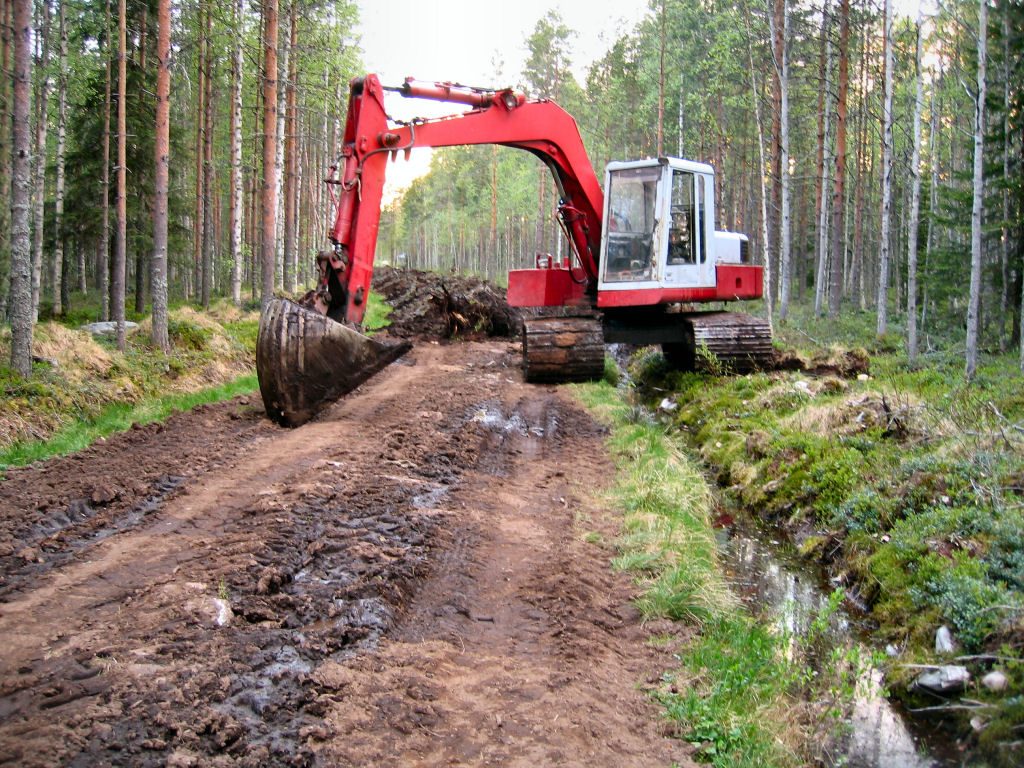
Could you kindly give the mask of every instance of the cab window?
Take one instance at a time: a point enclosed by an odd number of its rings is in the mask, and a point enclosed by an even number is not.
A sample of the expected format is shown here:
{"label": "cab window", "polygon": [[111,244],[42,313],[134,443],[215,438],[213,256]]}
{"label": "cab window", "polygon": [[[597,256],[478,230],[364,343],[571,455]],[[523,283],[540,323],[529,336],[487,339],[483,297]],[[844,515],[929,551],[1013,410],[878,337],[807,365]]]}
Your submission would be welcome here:
{"label": "cab window", "polygon": [[699,263],[702,249],[698,247],[698,242],[702,240],[698,213],[699,205],[694,196],[695,184],[695,174],[674,169],[672,179],[671,206],[670,213],[668,259],[668,265],[695,264]]}
{"label": "cab window", "polygon": [[610,282],[641,281],[653,279],[653,243],[656,220],[657,189],[661,171],[660,166],[620,169],[611,173],[607,194],[609,198],[609,215],[604,273],[604,280]]}

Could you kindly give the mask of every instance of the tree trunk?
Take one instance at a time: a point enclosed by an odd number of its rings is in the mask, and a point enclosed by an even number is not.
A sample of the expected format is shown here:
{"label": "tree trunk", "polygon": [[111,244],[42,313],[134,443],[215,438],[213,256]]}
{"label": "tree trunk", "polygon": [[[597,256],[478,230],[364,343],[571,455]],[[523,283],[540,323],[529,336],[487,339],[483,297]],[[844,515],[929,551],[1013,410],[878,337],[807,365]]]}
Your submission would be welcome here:
{"label": "tree trunk", "polygon": [[59,4],[58,18],[59,30],[58,76],[58,109],[55,206],[55,248],[53,257],[51,279],[54,305],[53,312],[56,316],[63,314],[64,308],[62,304],[63,288],[64,237],[63,224],[65,182],[67,79],[67,35],[65,6],[67,0],[58,0]]}
{"label": "tree trunk", "polygon": [[110,292],[109,288],[110,270],[109,255],[110,251],[109,232],[110,143],[111,94],[112,72],[110,52],[111,46],[110,0],[105,0],[105,24],[106,34],[104,112],[102,147],[103,156],[102,161],[102,225],[99,266],[99,291],[101,298],[101,320],[106,321],[110,320]]}
{"label": "tree trunk", "polygon": [[213,123],[214,119],[213,98],[213,74],[212,11],[209,0],[205,4],[205,59],[203,63],[204,73],[203,151],[203,214],[201,303],[204,311],[209,309],[213,282],[214,256],[214,237],[215,225],[213,213],[213,202],[212,181],[214,172],[213,165]]}
{"label": "tree trunk", "polygon": [[881,338],[887,331],[887,303],[889,263],[889,247],[892,213],[892,165],[893,141],[892,118],[893,84],[892,15],[892,0],[885,0],[884,29],[883,41],[884,49],[884,82],[882,183],[881,228],[878,266],[877,317],[876,333]]}
{"label": "tree trunk", "polygon": [[977,89],[975,95],[973,181],[973,199],[971,219],[971,269],[967,323],[966,356],[965,375],[970,380],[976,375],[978,361],[979,331],[981,308],[981,282],[983,261],[982,238],[984,191],[984,145],[987,62],[987,35],[988,5],[987,0],[979,0],[977,71]]}
{"label": "tree trunk", "polygon": [[1010,239],[1012,235],[1009,224],[1011,215],[1009,182],[1011,178],[1010,157],[1012,152],[1010,116],[1014,108],[1011,98],[1010,85],[1012,81],[1010,38],[1011,32],[1009,19],[1011,8],[1010,3],[1004,3],[1002,19],[1003,55],[1003,172],[1002,206],[1001,259],[1002,286],[1000,306],[1001,329],[1000,336],[1000,351],[1006,351],[1012,341],[1011,282],[1012,284],[1011,266]]}
{"label": "tree trunk", "polygon": [[297,59],[297,27],[298,13],[293,0],[289,17],[290,31],[289,37],[288,80],[286,88],[286,99],[284,150],[285,157],[284,178],[284,220],[283,289],[288,294],[293,294],[296,289],[296,220],[297,198],[297,123],[296,119]]}
{"label": "tree trunk", "polygon": [[[827,192],[829,185],[829,170],[832,162],[829,146],[830,120],[830,107],[828,96],[831,86],[830,77],[832,57],[831,39],[826,30],[826,53],[824,77],[824,105],[823,148],[820,185],[821,189],[821,206],[818,212],[819,248],[816,267],[814,313],[815,318],[821,316],[825,292],[826,268],[828,261],[829,242],[828,231],[829,196]],[[823,23],[828,24],[828,17],[824,16]]]}
{"label": "tree trunk", "polygon": [[117,324],[117,347],[122,352],[126,349],[125,308],[126,249],[127,221],[126,194],[126,159],[127,154],[126,103],[127,53],[126,0],[119,0],[118,19],[118,102],[117,125],[118,141],[116,219],[114,258],[112,282],[113,297],[112,306],[113,319]]}
{"label": "tree trunk", "polygon": [[[781,130],[782,94],[781,73],[777,64],[781,61],[783,45],[783,4],[785,0],[773,0],[771,13],[773,14],[770,24],[772,36],[772,54],[777,65],[773,67],[772,90],[773,109],[771,149],[771,176],[772,188],[771,193],[769,235],[771,239],[770,254],[776,253],[781,246],[780,239],[781,230],[782,166],[782,146]],[[775,282],[766,279],[764,283],[764,292],[774,292],[778,289]],[[771,274],[775,274],[775,270],[770,270]],[[703,140],[703,124],[701,130]]]}
{"label": "tree trunk", "polygon": [[[825,160],[828,126],[826,117],[828,112],[827,92],[828,60],[827,56],[828,44],[828,0],[825,0],[822,9],[822,20],[819,53],[819,77],[823,85],[818,91],[817,113],[818,117],[817,155],[814,207],[814,219],[815,235],[812,265],[816,263],[818,254],[821,249],[821,240],[824,234],[820,225],[824,191],[822,184],[826,177]],[[816,298],[818,293],[817,280],[816,282]],[[801,284],[805,278],[801,275]]]}
{"label": "tree trunk", "polygon": [[747,25],[749,74],[756,123],[759,158],[759,172],[757,176],[757,183],[760,195],[762,255],[762,260],[766,273],[764,281],[768,326],[772,328],[773,307],[772,294],[767,288],[770,284],[770,250],[768,230],[767,195],[764,182],[766,165],[766,160],[764,146],[764,133],[760,110],[760,95],[756,80],[752,48],[753,44],[748,18]]}
{"label": "tree trunk", "polygon": [[278,15],[277,0],[264,0],[263,130],[263,176],[261,194],[262,203],[261,288],[261,305],[265,306],[272,299],[275,273],[276,190],[277,170],[276,166],[277,146],[277,59]]}
{"label": "tree trunk", "polygon": [[8,117],[12,112],[14,69],[11,63],[11,54],[13,35],[12,6],[14,0],[0,0],[0,71],[6,76],[0,77],[0,146],[0,323],[7,322],[7,309],[9,294],[5,291],[9,287],[7,270],[9,266],[8,258],[10,254],[11,178],[12,165],[11,138],[12,123]]}
{"label": "tree trunk", "polygon": [[36,131],[36,170],[34,220],[35,237],[33,247],[31,274],[32,312],[33,321],[38,319],[44,245],[44,209],[45,197],[47,129],[48,125],[50,4],[49,0],[45,0],[41,5],[40,41],[38,105]]}
{"label": "tree trunk", "polygon": [[[193,264],[190,273],[193,277],[191,282],[200,287],[202,279],[204,216],[205,212],[204,199],[204,162],[205,99],[206,95],[205,80],[208,41],[204,24],[206,0],[199,0],[198,14],[199,40],[199,49],[197,61],[197,84],[196,93],[198,97],[196,116],[195,151],[195,198],[193,240]],[[191,290],[186,286],[185,295],[186,300],[191,297]]]}
{"label": "tree trunk", "polygon": [[921,11],[919,7],[916,28],[915,69],[915,98],[913,124],[913,145],[911,165],[912,184],[911,189],[910,217],[907,248],[907,316],[908,360],[911,365],[916,365],[918,353],[917,302],[917,258],[921,180],[920,173],[921,115],[923,108],[923,85],[921,65],[922,47],[922,24]]}
{"label": "tree trunk", "polygon": [[864,206],[864,190],[867,183],[865,154],[867,145],[867,133],[869,118],[867,101],[868,97],[867,77],[869,40],[866,24],[862,38],[863,52],[861,58],[860,85],[857,136],[857,153],[855,162],[854,223],[853,249],[849,279],[851,291],[855,293],[855,304],[857,311],[864,311],[866,307],[866,294],[864,289],[863,242]]}
{"label": "tree trunk", "polygon": [[849,23],[850,9],[850,0],[840,0],[840,29],[838,79],[838,90],[836,106],[836,139],[834,189],[833,193],[829,283],[829,318],[834,320],[838,317],[843,291],[845,245],[846,241],[844,221],[845,205],[845,184],[847,131],[849,47],[850,27]]}
{"label": "tree trunk", "polygon": [[[937,204],[939,176],[939,170],[937,156],[938,140],[938,118],[941,108],[939,99],[942,77],[942,69],[940,64],[938,76],[934,78],[931,106],[929,148],[930,177],[929,212],[925,249],[924,272],[927,277],[931,253],[934,246],[935,230],[935,220]],[[922,300],[922,313],[919,331],[923,333],[925,327],[928,308],[928,296],[927,283],[925,283]]]}
{"label": "tree trunk", "polygon": [[[275,286],[283,287],[284,251],[284,228],[283,223],[285,206],[284,195],[285,130],[286,100],[287,87],[277,86],[277,135],[275,190],[276,204],[275,259]],[[286,82],[290,58],[289,40],[291,36],[287,36],[283,42],[279,40],[278,70],[277,83]],[[290,16],[286,14],[285,22],[286,30],[290,29]],[[292,10],[295,0],[288,3],[288,14]]]}
{"label": "tree trunk", "polygon": [[152,344],[167,354],[170,350],[168,334],[167,279],[169,127],[169,109],[170,79],[167,65],[170,51],[170,0],[160,0],[158,5],[157,30],[157,49],[156,114],[155,137],[154,209],[153,216],[154,224],[151,289],[152,293]]}
{"label": "tree trunk", "polygon": [[789,58],[789,23],[788,0],[776,0],[781,6],[782,25],[780,55],[776,63],[780,86],[780,112],[779,116],[780,134],[781,212],[779,241],[780,245],[779,263],[780,267],[779,285],[780,319],[785,319],[790,301],[792,248],[791,243],[791,207],[790,138],[789,110],[790,105]]}
{"label": "tree trunk", "polygon": [[666,30],[666,0],[661,0],[660,7],[659,63],[657,117],[656,156],[660,157],[663,153],[664,123],[664,102],[665,68]]}
{"label": "tree trunk", "polygon": [[29,211],[31,198],[30,155],[31,149],[29,132],[30,114],[31,56],[30,36],[31,18],[31,0],[13,0],[13,22],[14,54],[13,61],[11,193],[10,198],[11,226],[10,235],[11,257],[10,272],[9,315],[11,330],[10,366],[23,377],[30,377],[32,369],[32,338],[31,247],[29,220]]}
{"label": "tree trunk", "polygon": [[231,142],[231,165],[230,248],[232,263],[231,286],[233,303],[238,307],[241,303],[241,289],[243,260],[242,237],[243,204],[242,175],[242,88],[243,66],[243,35],[242,22],[244,10],[243,0],[233,0],[233,21],[235,32],[233,56],[232,81]]}

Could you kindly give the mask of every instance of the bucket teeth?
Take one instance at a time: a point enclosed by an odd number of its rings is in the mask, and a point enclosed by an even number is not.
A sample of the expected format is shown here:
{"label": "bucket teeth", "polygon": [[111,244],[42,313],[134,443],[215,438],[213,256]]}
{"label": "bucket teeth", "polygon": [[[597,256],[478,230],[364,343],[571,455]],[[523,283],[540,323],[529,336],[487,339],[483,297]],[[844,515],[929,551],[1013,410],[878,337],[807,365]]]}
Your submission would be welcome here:
{"label": "bucket teeth", "polygon": [[257,372],[261,393],[268,417],[284,426],[296,427],[311,419],[318,411],[352,390],[412,348],[411,342],[385,344],[370,338],[347,326],[285,299],[275,297],[266,306],[261,315],[256,354]]}

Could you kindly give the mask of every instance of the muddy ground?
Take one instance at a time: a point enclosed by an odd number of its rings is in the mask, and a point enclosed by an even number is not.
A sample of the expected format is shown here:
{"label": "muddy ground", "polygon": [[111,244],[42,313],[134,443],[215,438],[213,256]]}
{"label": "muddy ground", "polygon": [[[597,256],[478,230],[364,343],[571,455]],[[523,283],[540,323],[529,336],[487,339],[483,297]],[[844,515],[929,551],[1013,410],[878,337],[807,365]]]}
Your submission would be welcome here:
{"label": "muddy ground", "polygon": [[517,343],[493,341],[444,344],[422,341],[406,357],[299,429],[285,430],[266,421],[257,395],[176,415],[165,424],[132,429],[75,455],[8,472],[0,488],[0,764],[31,766],[451,766],[621,766],[690,765],[688,745],[668,737],[643,689],[672,666],[671,647],[647,643],[666,626],[640,626],[630,577],[609,568],[610,551],[583,539],[588,530],[614,535],[615,523],[597,495],[613,471],[603,446],[604,431],[559,388],[524,384]]}

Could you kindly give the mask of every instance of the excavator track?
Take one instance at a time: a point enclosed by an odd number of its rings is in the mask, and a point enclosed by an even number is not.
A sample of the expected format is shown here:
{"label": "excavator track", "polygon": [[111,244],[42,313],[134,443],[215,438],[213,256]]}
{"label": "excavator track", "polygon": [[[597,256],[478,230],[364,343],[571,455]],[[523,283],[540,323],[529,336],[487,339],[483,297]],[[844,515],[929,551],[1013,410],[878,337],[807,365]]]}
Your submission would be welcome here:
{"label": "excavator track", "polygon": [[573,317],[541,317],[524,320],[523,347],[526,380],[533,382],[550,382],[587,381],[601,378],[604,370],[604,341],[600,317],[592,316],[577,316]]}
{"label": "excavator track", "polygon": [[662,345],[666,358],[673,366],[685,370],[697,369],[714,372],[718,366],[725,371],[743,373],[768,367],[772,358],[772,339],[771,328],[767,320],[743,313],[725,312],[708,312],[704,313],[688,313],[684,319],[685,341]]}

